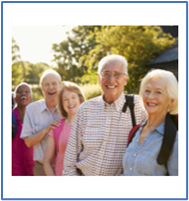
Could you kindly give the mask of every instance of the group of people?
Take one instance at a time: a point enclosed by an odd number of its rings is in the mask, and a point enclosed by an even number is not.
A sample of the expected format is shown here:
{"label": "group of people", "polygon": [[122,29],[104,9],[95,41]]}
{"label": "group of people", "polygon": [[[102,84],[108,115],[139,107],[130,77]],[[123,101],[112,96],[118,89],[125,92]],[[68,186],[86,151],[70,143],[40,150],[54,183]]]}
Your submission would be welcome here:
{"label": "group of people", "polygon": [[[101,59],[98,66],[98,77],[103,93],[101,96],[85,101],[85,98],[80,88],[77,84],[66,81],[61,82],[61,77],[55,70],[46,70],[41,77],[40,82],[40,86],[44,95],[44,99],[31,103],[32,99],[32,93],[31,89],[27,83],[21,83],[16,87],[14,101],[15,99],[16,105],[13,110],[17,121],[17,133],[12,139],[12,175],[56,176],[117,176],[121,175],[125,176],[154,175],[160,176],[167,175],[178,175],[178,130],[172,117],[178,114],[178,84],[176,78],[171,72],[157,69],[150,72],[142,79],[139,95],[133,95],[134,115],[137,130],[133,128],[133,123],[129,106],[124,113],[123,108],[127,103],[124,93],[124,87],[127,83],[128,76],[126,59],[120,55],[109,55]],[[168,155],[165,163],[160,164],[159,159],[159,154],[167,133],[174,137],[171,151]],[[133,129],[136,131],[130,142],[129,137]],[[166,148],[164,152],[169,152]]]}

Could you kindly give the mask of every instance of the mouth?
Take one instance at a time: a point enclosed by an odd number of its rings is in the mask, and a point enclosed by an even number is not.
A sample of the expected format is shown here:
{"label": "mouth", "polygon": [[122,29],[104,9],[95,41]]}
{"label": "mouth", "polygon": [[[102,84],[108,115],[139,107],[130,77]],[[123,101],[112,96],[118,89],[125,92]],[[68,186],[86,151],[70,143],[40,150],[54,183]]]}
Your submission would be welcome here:
{"label": "mouth", "polygon": [[22,96],[21,99],[22,100],[27,100],[26,96]]}
{"label": "mouth", "polygon": [[56,94],[56,92],[48,92],[48,95],[52,95]]}
{"label": "mouth", "polygon": [[114,89],[118,86],[107,86],[109,85],[105,86],[109,89]]}
{"label": "mouth", "polygon": [[71,105],[73,106],[68,106],[69,109],[72,109],[76,107],[75,105]]}
{"label": "mouth", "polygon": [[148,102],[147,105],[150,107],[154,107],[158,105],[159,104],[151,103]]}

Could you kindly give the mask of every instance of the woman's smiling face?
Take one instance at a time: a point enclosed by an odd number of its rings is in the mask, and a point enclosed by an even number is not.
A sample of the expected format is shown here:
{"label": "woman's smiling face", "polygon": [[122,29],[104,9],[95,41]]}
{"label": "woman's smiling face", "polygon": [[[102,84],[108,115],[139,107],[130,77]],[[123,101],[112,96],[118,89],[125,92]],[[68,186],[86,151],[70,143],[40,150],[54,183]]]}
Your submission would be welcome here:
{"label": "woman's smiling face", "polygon": [[143,96],[143,103],[145,108],[149,115],[152,114],[165,114],[169,111],[169,107],[170,107],[172,101],[167,92],[166,84],[162,79],[161,77],[155,77],[157,78],[153,78],[148,81],[144,89]]}

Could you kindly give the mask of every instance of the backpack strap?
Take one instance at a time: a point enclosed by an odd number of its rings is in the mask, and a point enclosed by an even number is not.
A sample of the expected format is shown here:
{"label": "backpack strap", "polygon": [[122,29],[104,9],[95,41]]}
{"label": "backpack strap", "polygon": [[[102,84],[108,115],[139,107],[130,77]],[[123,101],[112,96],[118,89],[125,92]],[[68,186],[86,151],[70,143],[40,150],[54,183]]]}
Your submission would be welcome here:
{"label": "backpack strap", "polygon": [[132,123],[133,127],[136,126],[135,116],[134,111],[134,96],[132,95],[125,95],[126,102],[125,103],[123,107],[122,112],[124,112],[125,113],[127,109],[127,106],[129,106],[132,120]]}
{"label": "backpack strap", "polygon": [[128,147],[130,142],[131,142],[135,135],[135,134],[141,125],[142,124],[139,124],[137,125],[131,129],[131,130],[128,137],[127,146]]}
{"label": "backpack strap", "polygon": [[167,114],[165,122],[165,127],[163,140],[159,154],[157,158],[157,160],[158,164],[162,165],[165,164],[165,166],[167,162],[172,151],[172,150],[175,140],[177,132],[177,129],[173,121],[172,120],[172,116],[171,118],[170,114]]}

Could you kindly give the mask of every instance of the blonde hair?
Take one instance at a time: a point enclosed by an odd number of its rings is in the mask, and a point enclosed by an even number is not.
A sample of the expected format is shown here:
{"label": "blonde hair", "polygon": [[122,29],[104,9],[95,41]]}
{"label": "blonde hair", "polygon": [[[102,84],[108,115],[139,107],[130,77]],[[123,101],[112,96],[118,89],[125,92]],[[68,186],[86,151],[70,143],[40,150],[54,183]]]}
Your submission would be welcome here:
{"label": "blonde hair", "polygon": [[178,83],[176,78],[172,72],[164,70],[158,69],[157,69],[150,71],[142,80],[142,81],[140,85],[140,89],[139,94],[142,105],[143,105],[142,96],[144,92],[146,84],[152,79],[155,78],[160,77],[162,80],[166,85],[166,89],[169,97],[174,100],[170,109],[169,113],[173,115],[178,113]]}
{"label": "blonde hair", "polygon": [[79,97],[80,103],[80,104],[84,102],[85,101],[85,97],[80,88],[78,85],[72,82],[68,81],[63,81],[60,86],[57,97],[58,112],[60,116],[66,119],[68,116],[68,115],[63,106],[63,101],[62,96],[65,90],[66,90],[77,93]]}
{"label": "blonde hair", "polygon": [[127,61],[128,60],[124,59],[126,58],[120,55],[113,54],[111,55],[110,55],[103,57],[100,61],[98,65],[98,73],[100,74],[102,70],[102,66],[103,67],[107,64],[113,62],[118,62],[122,64],[124,69],[124,73],[127,74],[128,74],[127,69],[127,64],[128,66]]}

